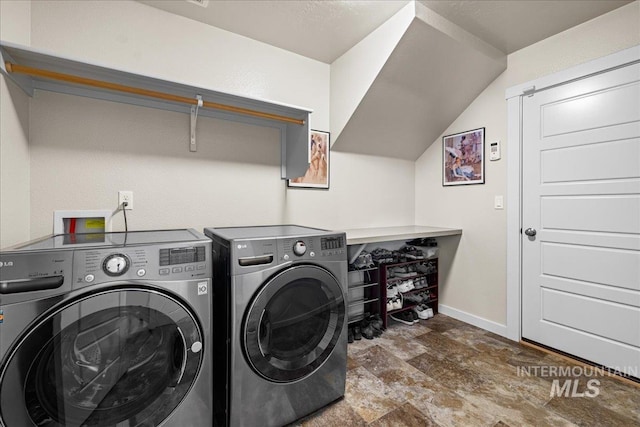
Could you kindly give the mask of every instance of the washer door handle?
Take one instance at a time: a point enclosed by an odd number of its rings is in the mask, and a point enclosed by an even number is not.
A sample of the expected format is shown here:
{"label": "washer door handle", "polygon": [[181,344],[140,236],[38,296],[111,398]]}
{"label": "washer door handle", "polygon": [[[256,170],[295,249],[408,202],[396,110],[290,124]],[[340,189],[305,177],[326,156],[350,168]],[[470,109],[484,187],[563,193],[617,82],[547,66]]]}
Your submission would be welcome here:
{"label": "washer door handle", "polygon": [[185,337],[180,327],[176,328],[180,335],[181,341],[176,341],[175,345],[182,345],[182,360],[180,369],[180,373],[175,382],[170,387],[175,387],[180,384],[184,375],[186,367],[188,355],[188,348]]}
{"label": "washer door handle", "polygon": [[[271,324],[268,313],[263,308],[258,325],[259,334],[258,335],[258,343],[261,354],[268,360],[270,356],[268,349],[270,348],[270,344],[272,329]],[[264,340],[264,346],[262,345]],[[267,351],[264,351],[266,347]]]}
{"label": "washer door handle", "polygon": [[27,279],[10,280],[6,281],[0,281],[0,294],[8,294],[37,291],[48,290],[59,288],[64,282],[64,276],[57,275],[47,277]]}

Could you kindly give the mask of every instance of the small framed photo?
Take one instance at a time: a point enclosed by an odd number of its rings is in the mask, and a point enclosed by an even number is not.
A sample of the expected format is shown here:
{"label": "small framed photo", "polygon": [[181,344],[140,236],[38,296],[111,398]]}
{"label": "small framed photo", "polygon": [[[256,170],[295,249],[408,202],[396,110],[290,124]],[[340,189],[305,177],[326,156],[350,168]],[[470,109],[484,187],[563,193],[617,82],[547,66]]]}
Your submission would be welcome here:
{"label": "small framed photo", "polygon": [[309,142],[309,167],[303,176],[287,180],[288,187],[308,188],[325,189],[329,189],[330,163],[330,133],[325,131],[311,130]]}
{"label": "small framed photo", "polygon": [[443,137],[443,186],[467,185],[472,184],[484,184],[485,180],[484,137],[485,128],[480,128]]}

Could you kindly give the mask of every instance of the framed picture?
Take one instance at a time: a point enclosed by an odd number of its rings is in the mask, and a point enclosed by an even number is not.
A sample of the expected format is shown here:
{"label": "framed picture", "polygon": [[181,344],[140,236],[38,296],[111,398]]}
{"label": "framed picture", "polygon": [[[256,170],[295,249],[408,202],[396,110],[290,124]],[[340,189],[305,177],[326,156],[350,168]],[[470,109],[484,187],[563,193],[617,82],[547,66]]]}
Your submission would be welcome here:
{"label": "framed picture", "polygon": [[449,186],[475,184],[484,184],[485,180],[484,137],[485,128],[481,128],[443,137],[443,186]]}
{"label": "framed picture", "polygon": [[288,187],[329,189],[330,163],[330,133],[325,131],[311,130],[309,142],[309,167],[303,176],[288,180]]}

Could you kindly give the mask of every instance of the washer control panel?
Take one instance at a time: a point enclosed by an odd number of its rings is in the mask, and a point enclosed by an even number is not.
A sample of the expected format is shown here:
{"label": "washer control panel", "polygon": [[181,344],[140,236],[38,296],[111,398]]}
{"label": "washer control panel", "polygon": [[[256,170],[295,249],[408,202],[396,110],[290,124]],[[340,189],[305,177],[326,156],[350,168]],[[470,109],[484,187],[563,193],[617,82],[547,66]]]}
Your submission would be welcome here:
{"label": "washer control panel", "polygon": [[150,246],[138,246],[104,249],[91,249],[74,251],[74,273],[73,284],[77,285],[107,282],[117,280],[182,280],[209,276],[210,243],[204,243],[178,245],[169,243],[169,244]]}

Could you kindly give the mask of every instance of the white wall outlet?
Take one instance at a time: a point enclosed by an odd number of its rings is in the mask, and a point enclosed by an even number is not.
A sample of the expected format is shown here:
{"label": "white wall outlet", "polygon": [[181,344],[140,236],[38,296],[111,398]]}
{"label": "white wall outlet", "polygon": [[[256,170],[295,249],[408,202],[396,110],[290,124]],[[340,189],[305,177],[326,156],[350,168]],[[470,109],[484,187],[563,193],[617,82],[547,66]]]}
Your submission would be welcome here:
{"label": "white wall outlet", "polygon": [[504,209],[504,197],[501,195],[496,195],[494,201],[494,207],[497,211],[498,210]]}
{"label": "white wall outlet", "polygon": [[122,208],[122,204],[126,202],[127,204],[128,205],[124,208],[127,210],[133,210],[133,192],[131,191],[119,191],[118,194],[118,206]]}

